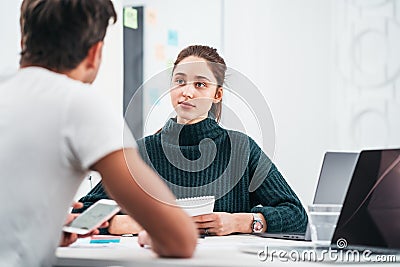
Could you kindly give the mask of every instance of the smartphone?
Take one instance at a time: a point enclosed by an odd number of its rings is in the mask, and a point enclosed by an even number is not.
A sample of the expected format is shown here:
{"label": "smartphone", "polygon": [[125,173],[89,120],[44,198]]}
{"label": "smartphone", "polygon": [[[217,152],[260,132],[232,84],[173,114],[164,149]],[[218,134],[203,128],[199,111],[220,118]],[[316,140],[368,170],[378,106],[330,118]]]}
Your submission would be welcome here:
{"label": "smartphone", "polygon": [[92,231],[98,227],[103,223],[108,220],[113,216],[120,211],[120,207],[118,205],[114,200],[106,199],[101,199],[95,203],[77,217],[71,222],[63,227],[63,231],[72,233],[76,233],[82,235],[86,234]]}

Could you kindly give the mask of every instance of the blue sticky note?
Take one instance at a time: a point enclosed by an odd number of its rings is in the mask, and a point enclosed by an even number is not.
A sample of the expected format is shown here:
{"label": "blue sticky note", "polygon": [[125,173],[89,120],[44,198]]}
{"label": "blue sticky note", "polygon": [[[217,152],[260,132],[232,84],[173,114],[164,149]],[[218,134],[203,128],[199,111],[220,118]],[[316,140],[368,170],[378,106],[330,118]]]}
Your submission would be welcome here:
{"label": "blue sticky note", "polygon": [[120,242],[120,238],[119,236],[109,235],[95,235],[91,237],[90,243],[92,244],[97,243],[97,244],[112,243],[118,243]]}
{"label": "blue sticky note", "polygon": [[174,30],[168,30],[168,45],[173,46],[178,46],[178,32]]}
{"label": "blue sticky note", "polygon": [[102,243],[100,244],[109,243],[119,243],[120,241],[120,239],[94,239],[90,240],[90,243],[92,244],[96,243],[97,244]]}

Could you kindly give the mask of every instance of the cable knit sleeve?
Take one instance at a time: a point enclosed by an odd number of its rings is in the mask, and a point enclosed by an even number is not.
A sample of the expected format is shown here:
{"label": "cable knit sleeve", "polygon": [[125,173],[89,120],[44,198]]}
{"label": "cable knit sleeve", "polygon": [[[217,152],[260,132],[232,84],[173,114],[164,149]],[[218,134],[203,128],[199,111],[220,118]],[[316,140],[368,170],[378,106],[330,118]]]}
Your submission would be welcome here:
{"label": "cable knit sleeve", "polygon": [[249,169],[251,182],[249,188],[251,192],[250,196],[252,208],[251,212],[264,214],[263,215],[267,223],[267,232],[305,232],[308,218],[306,213],[300,201],[293,190],[292,190],[274,164],[255,142],[250,137],[250,150]]}

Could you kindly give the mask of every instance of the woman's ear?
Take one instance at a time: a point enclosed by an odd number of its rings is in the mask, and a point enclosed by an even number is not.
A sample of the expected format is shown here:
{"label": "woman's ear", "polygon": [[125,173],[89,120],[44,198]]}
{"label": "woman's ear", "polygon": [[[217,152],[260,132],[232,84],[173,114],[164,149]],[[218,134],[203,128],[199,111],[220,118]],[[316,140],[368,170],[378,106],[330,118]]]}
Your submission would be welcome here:
{"label": "woman's ear", "polygon": [[213,102],[216,103],[218,103],[222,101],[223,93],[223,87],[221,86],[217,88],[214,98]]}

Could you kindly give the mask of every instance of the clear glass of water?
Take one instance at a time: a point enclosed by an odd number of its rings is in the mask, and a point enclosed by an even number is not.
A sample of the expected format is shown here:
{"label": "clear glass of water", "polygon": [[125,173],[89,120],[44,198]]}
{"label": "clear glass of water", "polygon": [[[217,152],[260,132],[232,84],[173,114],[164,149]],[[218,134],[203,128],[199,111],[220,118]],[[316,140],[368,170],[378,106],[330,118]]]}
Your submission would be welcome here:
{"label": "clear glass of water", "polygon": [[308,206],[308,211],[312,242],[317,245],[322,245],[326,246],[330,245],[337,222],[341,211],[342,205],[330,204],[313,204]]}

